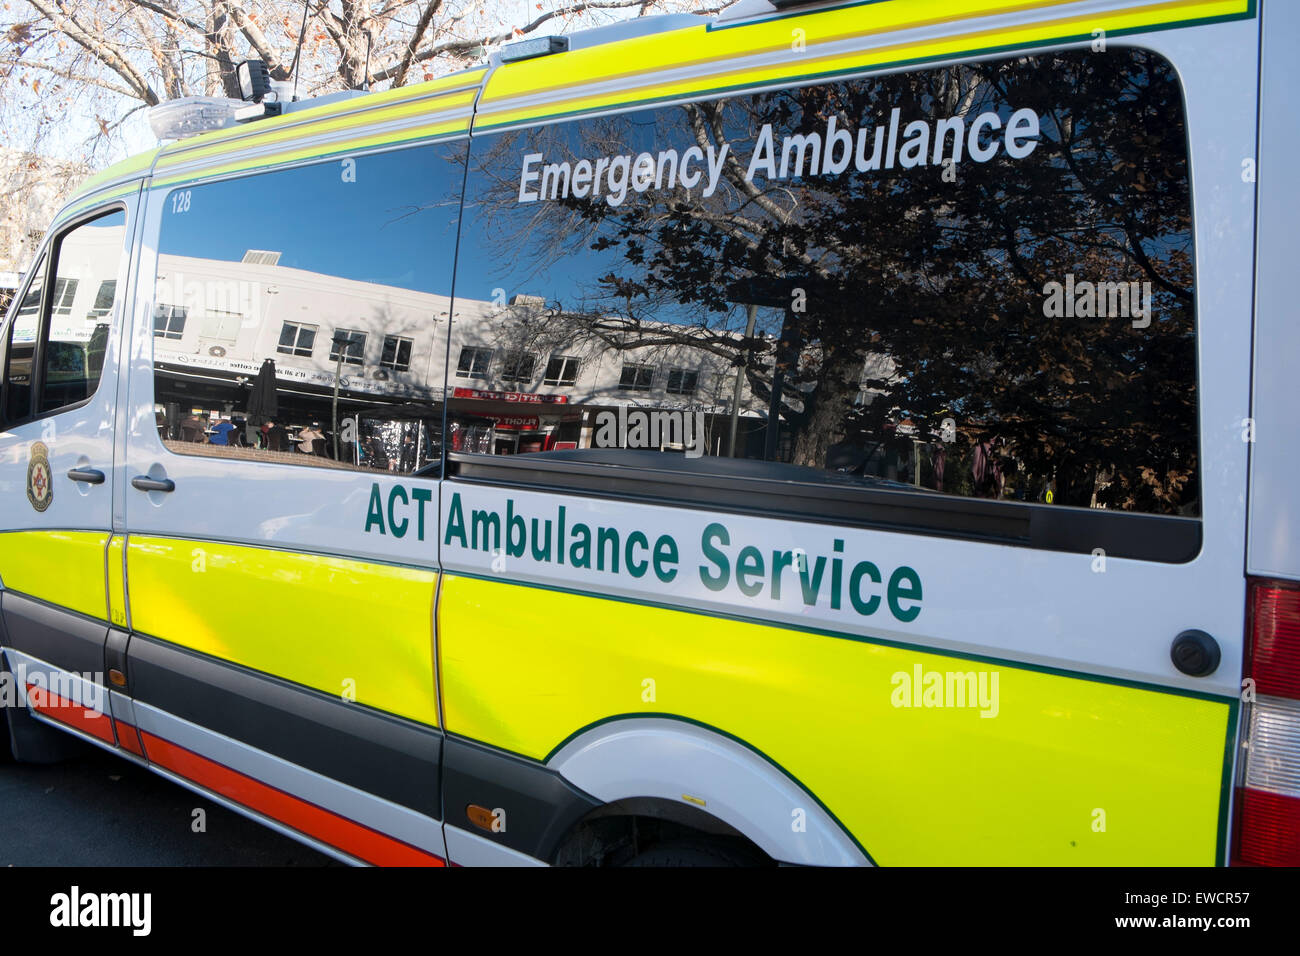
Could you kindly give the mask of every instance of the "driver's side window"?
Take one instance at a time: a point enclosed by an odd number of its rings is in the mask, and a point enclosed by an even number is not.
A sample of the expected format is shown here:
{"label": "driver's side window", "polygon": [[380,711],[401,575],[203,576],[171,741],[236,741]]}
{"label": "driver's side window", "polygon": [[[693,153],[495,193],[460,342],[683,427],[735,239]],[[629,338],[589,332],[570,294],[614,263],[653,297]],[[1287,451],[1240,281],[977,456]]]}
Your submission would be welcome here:
{"label": "driver's side window", "polygon": [[82,221],[56,236],[31,272],[28,285],[3,336],[3,381],[0,393],[0,427],[11,427],[27,420],[84,403],[97,391],[118,297],[117,280],[125,245],[126,213],[120,207]]}
{"label": "driver's side window", "polygon": [[7,426],[28,418],[31,413],[31,396],[33,363],[40,322],[40,312],[46,258],[43,253],[29,274],[27,287],[4,332],[3,353],[3,405],[0,409],[0,424]]}

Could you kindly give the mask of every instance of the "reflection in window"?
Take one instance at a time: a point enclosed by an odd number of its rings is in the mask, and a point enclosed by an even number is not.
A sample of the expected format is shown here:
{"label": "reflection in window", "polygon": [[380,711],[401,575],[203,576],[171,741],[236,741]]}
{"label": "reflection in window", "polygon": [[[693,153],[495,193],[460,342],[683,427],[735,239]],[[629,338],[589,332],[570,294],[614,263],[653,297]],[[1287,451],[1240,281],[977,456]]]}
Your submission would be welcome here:
{"label": "reflection in window", "polygon": [[[96,391],[100,380],[108,342],[109,324],[125,239],[125,212],[118,210],[75,227],[57,240],[54,264],[56,276],[49,323],[45,333],[38,412],[48,412],[85,401]],[[106,307],[98,311],[91,308],[92,303],[104,304],[99,295],[109,280],[113,280]],[[73,309],[79,290],[95,290],[96,299],[88,301],[84,297],[80,308]]]}
{"label": "reflection in window", "polygon": [[536,360],[535,356],[522,352],[510,352],[505,355],[503,359],[501,375],[502,381],[519,384],[527,384],[532,381]]}
{"label": "reflection in window", "polygon": [[464,347],[461,351],[457,367],[456,376],[466,378],[486,378],[490,364],[493,350],[485,348]]}
{"label": "reflection in window", "polygon": [[654,376],[654,365],[624,363],[618,388],[629,391],[650,391]]}
{"label": "reflection in window", "polygon": [[102,281],[96,296],[93,307],[87,315],[87,319],[91,320],[107,316],[111,312],[116,292],[116,279]]}
{"label": "reflection in window", "polygon": [[697,390],[699,374],[696,370],[677,368],[669,369],[666,386],[666,391],[670,394],[684,396],[694,395]]}
{"label": "reflection in window", "polygon": [[52,304],[53,315],[71,315],[79,280],[72,278],[65,278],[61,277],[56,279]]}
{"label": "reflection in window", "polygon": [[380,364],[381,367],[397,371],[407,371],[410,367],[410,360],[413,343],[412,339],[395,336],[385,336]]}
{"label": "reflection in window", "polygon": [[578,376],[579,362],[578,357],[557,355],[550,358],[543,381],[547,385],[556,385],[571,386],[575,384]]}
{"label": "reflection in window", "polygon": [[338,362],[341,358],[344,364],[363,365],[366,340],[366,333],[358,330],[342,329],[336,329],[331,343],[330,360]]}
{"label": "reflection in window", "polygon": [[44,258],[32,272],[32,282],[27,291],[24,295],[17,314],[25,317],[38,315],[44,276]]}
{"label": "reflection in window", "polygon": [[237,338],[239,331],[244,319],[242,314],[209,309],[204,312],[200,333],[201,337],[218,341],[234,342]]}
{"label": "reflection in window", "polygon": [[[681,466],[708,470],[711,456],[747,459],[751,475],[1178,516],[1199,514],[1194,256],[1182,92],[1170,64],[1148,51],[1126,49],[1104,59],[1076,52],[953,65],[595,117],[485,135],[472,143],[459,262],[464,289],[519,289],[519,300],[546,306],[495,313],[469,296],[459,300],[452,322],[461,336],[551,356],[541,383],[506,392],[467,389],[453,397],[448,422],[465,427],[464,449],[488,455],[529,450],[645,463],[606,446],[596,418],[609,410],[663,407],[699,416],[702,460]],[[456,375],[470,378],[474,362],[462,351]],[[701,176],[684,183],[690,150]],[[662,396],[654,396],[656,366],[666,370]]]}
{"label": "reflection in window", "polygon": [[[152,340],[159,440],[173,453],[311,467],[437,476],[441,463],[447,315],[463,165],[463,145],[424,146],[349,157],[346,177],[335,160],[192,186],[188,212],[164,203],[155,301],[184,311]],[[365,369],[370,342],[383,343],[369,358],[380,367]],[[267,209],[293,209],[293,215],[267,215]]]}
{"label": "reflection in window", "polygon": [[183,337],[186,323],[187,311],[184,307],[163,304],[159,304],[155,307],[154,318],[154,336],[171,339],[179,339]]}
{"label": "reflection in window", "polygon": [[3,420],[5,424],[21,421],[31,414],[31,394],[34,353],[39,326],[39,315],[45,272],[45,260],[43,254],[30,273],[31,281],[13,321],[9,326],[3,384],[4,403]]}
{"label": "reflection in window", "polygon": [[314,347],[315,337],[318,330],[317,326],[285,321],[282,326],[277,351],[283,354],[307,357],[311,355]]}

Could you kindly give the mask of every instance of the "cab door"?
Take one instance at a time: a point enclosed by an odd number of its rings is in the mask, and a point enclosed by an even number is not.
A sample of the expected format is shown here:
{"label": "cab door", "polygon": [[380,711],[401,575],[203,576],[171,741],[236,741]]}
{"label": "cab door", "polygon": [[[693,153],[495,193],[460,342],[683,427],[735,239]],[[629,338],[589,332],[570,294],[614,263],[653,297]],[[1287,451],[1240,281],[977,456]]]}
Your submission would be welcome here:
{"label": "cab door", "polygon": [[11,309],[0,340],[0,598],[7,668],[18,675],[32,711],[109,746],[117,746],[104,690],[104,652],[109,620],[106,586],[106,555],[112,528],[113,427],[136,195],[66,218],[48,238]]}

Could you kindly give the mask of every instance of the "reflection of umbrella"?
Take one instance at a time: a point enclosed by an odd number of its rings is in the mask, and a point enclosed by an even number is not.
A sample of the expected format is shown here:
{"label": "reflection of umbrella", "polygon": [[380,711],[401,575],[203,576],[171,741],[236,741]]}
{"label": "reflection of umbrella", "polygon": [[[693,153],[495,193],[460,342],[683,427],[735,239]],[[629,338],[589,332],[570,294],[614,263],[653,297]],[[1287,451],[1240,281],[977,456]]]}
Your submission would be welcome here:
{"label": "reflection of umbrella", "polygon": [[258,425],[278,415],[278,397],[275,362],[268,357],[263,362],[253,384],[246,408],[246,414],[250,425]]}

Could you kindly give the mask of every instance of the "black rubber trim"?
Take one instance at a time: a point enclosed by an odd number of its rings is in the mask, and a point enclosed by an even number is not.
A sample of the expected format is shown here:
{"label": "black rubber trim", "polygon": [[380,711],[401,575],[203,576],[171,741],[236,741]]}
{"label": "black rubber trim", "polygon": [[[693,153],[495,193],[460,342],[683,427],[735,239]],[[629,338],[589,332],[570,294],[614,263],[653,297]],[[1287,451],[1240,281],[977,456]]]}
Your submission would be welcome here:
{"label": "black rubber trim", "polygon": [[97,683],[104,683],[105,644],[108,632],[108,625],[75,612],[57,607],[10,591],[0,593],[0,611],[5,621],[7,646],[48,663],[62,670],[80,675],[93,675]]}
{"label": "black rubber trim", "polygon": [[[742,467],[709,473],[694,467],[654,468],[581,461],[548,455],[484,456],[448,453],[448,476],[462,482],[612,499],[835,525],[979,541],[1042,550],[1089,554],[1100,548],[1110,557],[1183,564],[1194,559],[1202,548],[1201,519],[1064,507],[1033,503],[960,498],[930,492],[876,487],[829,477],[827,481],[772,480],[741,475]],[[622,452],[630,460],[645,461],[644,453]],[[720,462],[735,464],[741,460],[708,459],[709,468]],[[660,461],[670,460],[663,453],[649,452]]]}
{"label": "black rubber trim", "polygon": [[[564,780],[559,774],[543,766],[480,744],[448,736],[446,740],[443,774],[445,819],[447,823],[536,858],[550,862],[565,835],[577,821],[603,803]],[[505,829],[501,833],[484,830],[469,819],[466,810],[469,805],[478,805],[490,811],[501,809],[505,814]]]}
{"label": "black rubber trim", "polygon": [[127,675],[127,649],[130,636],[128,632],[110,627],[105,649],[105,660],[106,680],[109,686],[120,691],[125,691],[125,687],[116,687],[106,673],[117,668],[123,675]]}
{"label": "black rubber trim", "polygon": [[134,699],[379,797],[439,819],[439,766],[442,750],[442,733],[278,678],[133,633],[127,648],[128,691]]}

